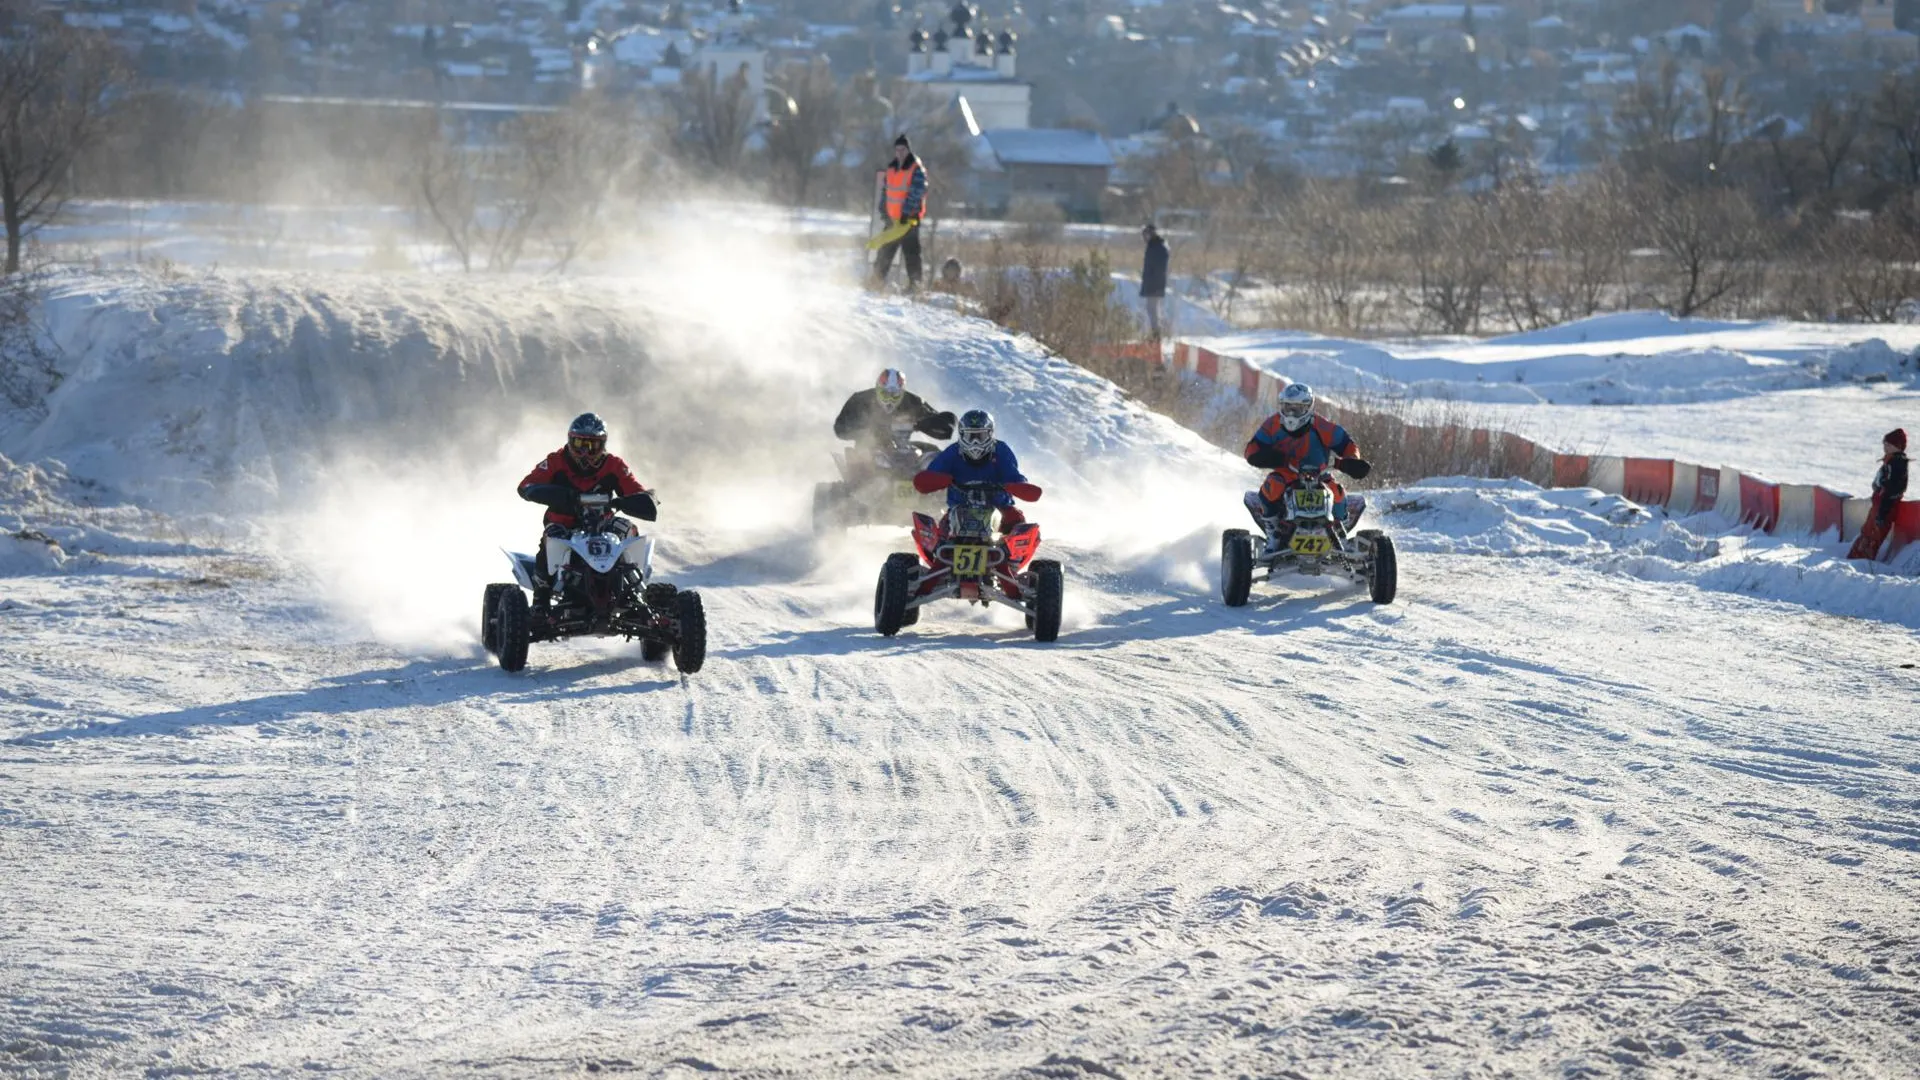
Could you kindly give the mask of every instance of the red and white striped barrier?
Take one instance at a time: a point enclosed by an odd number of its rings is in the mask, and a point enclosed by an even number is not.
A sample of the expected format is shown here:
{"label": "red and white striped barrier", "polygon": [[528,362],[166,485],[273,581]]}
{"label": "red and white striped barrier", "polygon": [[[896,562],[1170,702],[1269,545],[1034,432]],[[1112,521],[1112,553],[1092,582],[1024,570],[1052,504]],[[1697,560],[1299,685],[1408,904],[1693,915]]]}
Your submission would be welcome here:
{"label": "red and white striped barrier", "polygon": [[[1868,513],[1870,501],[1814,485],[1778,484],[1725,467],[1712,467],[1666,459],[1558,453],[1516,435],[1475,429],[1469,434],[1471,460],[1499,467],[1509,475],[1546,476],[1551,487],[1591,487],[1679,515],[1716,511],[1723,517],[1769,533],[1798,533],[1821,537],[1832,530],[1842,542],[1858,535]],[[1171,366],[1220,386],[1232,387],[1248,402],[1272,401],[1290,381],[1242,358],[1224,356],[1190,342],[1174,343]],[[1905,502],[1899,508],[1885,556],[1890,557],[1909,543],[1920,543],[1920,502]],[[1458,435],[1454,428],[1429,429],[1407,423],[1401,436],[1406,445],[1431,448],[1451,457]],[[1155,344],[1152,355],[1158,362],[1169,363]]]}

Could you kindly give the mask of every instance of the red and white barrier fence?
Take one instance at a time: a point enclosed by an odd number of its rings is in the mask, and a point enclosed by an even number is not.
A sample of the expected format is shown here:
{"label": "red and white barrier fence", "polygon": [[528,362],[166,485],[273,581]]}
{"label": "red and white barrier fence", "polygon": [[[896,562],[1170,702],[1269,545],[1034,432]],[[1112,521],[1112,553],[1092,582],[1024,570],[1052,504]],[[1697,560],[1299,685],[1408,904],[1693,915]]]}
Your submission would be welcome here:
{"label": "red and white barrier fence", "polygon": [[[1776,483],[1732,469],[1655,458],[1562,454],[1515,435],[1474,428],[1468,449],[1474,459],[1498,465],[1511,475],[1547,476],[1551,487],[1591,487],[1679,515],[1716,511],[1723,517],[1769,533],[1805,534],[1821,538],[1831,531],[1841,542],[1857,536],[1868,516],[1870,501],[1820,486]],[[1226,356],[1189,342],[1176,342],[1169,361],[1158,344],[1109,347],[1109,355],[1138,356],[1167,364],[1194,377],[1232,388],[1250,402],[1271,401],[1289,381],[1242,358]],[[1889,558],[1907,545],[1920,542],[1920,502],[1908,501],[1899,506],[1884,556]],[[1403,428],[1403,441],[1451,455],[1457,448],[1458,430],[1453,428],[1430,429],[1408,424]]]}

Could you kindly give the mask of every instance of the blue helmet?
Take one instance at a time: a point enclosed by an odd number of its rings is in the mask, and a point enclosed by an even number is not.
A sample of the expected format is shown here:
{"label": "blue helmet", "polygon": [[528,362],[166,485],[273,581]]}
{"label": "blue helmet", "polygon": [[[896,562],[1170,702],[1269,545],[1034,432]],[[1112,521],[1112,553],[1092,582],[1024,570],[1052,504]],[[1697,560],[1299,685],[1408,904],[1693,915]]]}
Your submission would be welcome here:
{"label": "blue helmet", "polygon": [[971,461],[981,461],[992,455],[996,446],[994,421],[990,413],[982,409],[971,409],[960,417],[957,427],[957,441],[963,456]]}

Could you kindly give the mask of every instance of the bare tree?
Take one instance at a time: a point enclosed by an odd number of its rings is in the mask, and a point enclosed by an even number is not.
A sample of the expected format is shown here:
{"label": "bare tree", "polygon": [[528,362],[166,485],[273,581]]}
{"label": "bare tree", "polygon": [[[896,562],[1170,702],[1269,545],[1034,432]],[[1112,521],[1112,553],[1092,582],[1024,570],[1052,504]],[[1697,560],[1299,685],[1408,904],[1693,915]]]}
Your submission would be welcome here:
{"label": "bare tree", "polygon": [[834,145],[845,126],[846,102],[827,61],[816,58],[811,64],[793,67],[783,79],[786,109],[776,111],[767,133],[767,152],[782,199],[796,206],[804,204],[819,169],[820,157],[826,152],[839,149]]}
{"label": "bare tree", "polygon": [[1301,290],[1307,302],[1308,316],[1316,324],[1350,332],[1366,327],[1378,305],[1373,301],[1383,273],[1380,214],[1358,204],[1348,187],[1319,183],[1310,186],[1280,217],[1285,232],[1278,276]]}
{"label": "bare tree", "polygon": [[1756,214],[1743,192],[1736,189],[1686,190],[1667,183],[1657,183],[1638,193],[1639,204],[1646,209],[1646,224],[1661,254],[1659,279],[1655,285],[1655,297],[1660,306],[1679,317],[1688,317],[1750,290],[1757,283],[1763,246]]}
{"label": "bare tree", "polygon": [[556,270],[564,272],[593,240],[608,232],[608,208],[623,194],[639,198],[646,188],[639,180],[645,159],[658,164],[660,155],[648,153],[651,145],[661,140],[661,132],[647,130],[631,104],[607,96],[587,95],[575,100],[564,113],[543,120],[557,165],[545,188],[548,206],[542,218],[543,231],[553,251]]}
{"label": "bare tree", "polygon": [[1886,143],[1888,151],[1886,156],[1893,180],[1910,187],[1920,186],[1920,75],[1888,75],[1874,99],[1872,107],[1872,123]]}
{"label": "bare tree", "polygon": [[1766,144],[1777,185],[1774,192],[1783,198],[1786,207],[1798,206],[1804,196],[1800,176],[1806,163],[1807,156],[1801,140],[1788,135],[1788,126],[1784,118],[1776,116],[1757,132],[1758,137]]}
{"label": "bare tree", "polygon": [[1704,169],[1710,173],[1721,173],[1728,161],[1730,147],[1742,134],[1743,119],[1749,107],[1748,99],[1738,81],[1723,69],[1715,67],[1704,72],[1698,102],[1700,125],[1697,141]]}
{"label": "bare tree", "polygon": [[467,272],[472,270],[479,229],[480,192],[472,158],[464,145],[449,134],[445,117],[437,109],[420,120],[417,142],[418,154],[414,166],[413,193],[419,207],[431,220],[439,236]]}
{"label": "bare tree", "polygon": [[1627,150],[1645,155],[1659,152],[1678,144],[1683,129],[1694,112],[1694,102],[1681,83],[1679,64],[1669,57],[1660,67],[1655,80],[1639,80],[1623,95],[1615,114]]}
{"label": "bare tree", "polygon": [[490,271],[511,271],[521,259],[535,227],[552,203],[551,185],[564,165],[562,124],[538,118],[521,119],[508,124],[497,141],[476,145],[456,136],[437,109],[423,122],[415,168],[414,193],[419,207],[433,223],[441,239],[467,272],[479,265]]}
{"label": "bare tree", "polygon": [[1819,261],[1836,299],[1839,317],[1865,322],[1893,322],[1903,306],[1920,293],[1920,236],[1911,217],[1885,212],[1869,222],[1844,218],[1835,220],[1815,245]]}
{"label": "bare tree", "polygon": [[687,121],[702,159],[717,170],[728,171],[738,165],[755,113],[746,64],[723,78],[715,64],[687,68],[683,73],[684,101],[688,112]]}
{"label": "bare tree", "polygon": [[1437,199],[1413,211],[1418,217],[1402,235],[1415,276],[1413,297],[1423,316],[1447,334],[1471,333],[1478,327],[1489,292],[1495,281],[1501,253],[1487,240],[1492,216],[1483,200],[1465,197]]}
{"label": "bare tree", "polygon": [[1809,115],[1808,138],[1823,167],[1825,191],[1832,193],[1838,186],[1840,176],[1852,154],[1862,127],[1860,109],[1850,100],[1837,100],[1823,93],[1815,102]]}
{"label": "bare tree", "polygon": [[1606,170],[1581,181],[1577,186],[1553,189],[1547,197],[1548,236],[1554,257],[1542,270],[1542,308],[1553,324],[1588,317],[1603,310],[1624,281],[1631,211],[1619,174]]}
{"label": "bare tree", "polygon": [[114,94],[129,78],[121,54],[105,38],[38,14],[36,5],[10,0],[0,7],[0,216],[4,217],[7,249],[5,273],[18,272],[25,238],[58,211],[69,193],[73,167],[82,154],[106,134],[112,115]]}

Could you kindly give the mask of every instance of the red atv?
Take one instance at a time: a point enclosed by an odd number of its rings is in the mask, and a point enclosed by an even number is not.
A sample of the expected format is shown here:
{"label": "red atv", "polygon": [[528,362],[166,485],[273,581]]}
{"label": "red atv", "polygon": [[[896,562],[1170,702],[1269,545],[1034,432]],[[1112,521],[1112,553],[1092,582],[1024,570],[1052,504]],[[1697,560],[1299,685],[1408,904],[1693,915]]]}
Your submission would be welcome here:
{"label": "red atv", "polygon": [[1041,540],[1038,525],[1026,521],[995,540],[991,496],[1003,491],[1031,501],[1040,495],[1033,485],[972,482],[953,485],[965,498],[948,508],[944,522],[924,513],[913,513],[913,536],[919,554],[896,553],[888,556],[876,586],[874,613],[875,631],[889,637],[918,621],[921,607],[937,600],[956,599],[985,606],[996,602],[1022,611],[1037,641],[1052,642],[1059,633],[1063,593],[1063,571],[1058,560],[1033,560]]}

